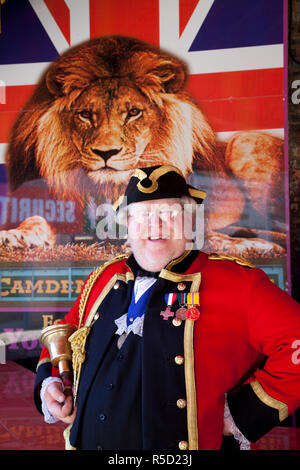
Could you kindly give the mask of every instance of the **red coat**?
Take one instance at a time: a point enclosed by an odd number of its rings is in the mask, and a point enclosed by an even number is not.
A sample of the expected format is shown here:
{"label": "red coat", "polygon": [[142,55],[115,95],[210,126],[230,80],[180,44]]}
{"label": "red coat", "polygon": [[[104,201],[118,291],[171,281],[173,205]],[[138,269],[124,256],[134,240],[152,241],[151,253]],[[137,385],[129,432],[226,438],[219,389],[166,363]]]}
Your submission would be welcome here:
{"label": "red coat", "polygon": [[[219,449],[222,442],[224,403],[226,392],[231,413],[238,427],[249,440],[255,441],[300,406],[300,365],[297,359],[297,346],[300,339],[300,305],[271,282],[262,270],[241,265],[239,261],[233,261],[211,256],[200,252],[197,257],[188,252],[161,271],[160,278],[167,281],[166,292],[183,292],[196,291],[200,293],[200,317],[197,321],[185,320],[182,325],[184,329],[184,345],[178,345],[178,351],[183,351],[185,376],[189,449]],[[70,323],[93,328],[97,307],[101,316],[101,303],[109,294],[113,300],[115,283],[134,280],[134,274],[126,263],[126,257],[121,257],[95,271],[87,280],[80,296],[64,320]],[[49,360],[48,352],[44,349],[41,356],[41,367]],[[45,375],[39,367],[38,372],[39,382]],[[144,330],[145,342],[148,327],[145,322]],[[157,308],[160,313],[162,298]],[[171,328],[173,319],[168,319]]]}

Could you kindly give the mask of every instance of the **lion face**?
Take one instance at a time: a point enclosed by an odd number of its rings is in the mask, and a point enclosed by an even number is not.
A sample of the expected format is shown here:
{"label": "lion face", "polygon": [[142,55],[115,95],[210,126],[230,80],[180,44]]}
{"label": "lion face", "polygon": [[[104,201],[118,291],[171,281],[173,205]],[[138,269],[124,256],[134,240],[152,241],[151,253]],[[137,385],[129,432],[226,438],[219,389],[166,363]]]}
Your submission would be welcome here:
{"label": "lion face", "polygon": [[27,180],[41,177],[46,179],[50,189],[55,195],[64,198],[76,198],[79,202],[86,193],[115,200],[128,182],[132,171],[137,168],[171,163],[179,168],[186,177],[196,168],[208,169],[216,167],[215,135],[201,112],[184,89],[186,74],[185,65],[174,57],[136,39],[120,37],[104,37],[91,40],[65,54],[45,74],[27,106],[32,111],[28,120],[28,113],[21,113],[14,130],[7,159],[10,180],[14,189]]}
{"label": "lion face", "polygon": [[85,169],[87,175],[93,183],[100,184],[104,182],[126,183],[130,172],[138,166],[145,166],[156,161],[156,156],[150,144],[152,140],[159,141],[160,113],[132,84],[123,84],[113,81],[115,83],[101,83],[89,88],[83,92],[74,104],[68,118],[70,125],[72,142],[78,153],[80,165]]}

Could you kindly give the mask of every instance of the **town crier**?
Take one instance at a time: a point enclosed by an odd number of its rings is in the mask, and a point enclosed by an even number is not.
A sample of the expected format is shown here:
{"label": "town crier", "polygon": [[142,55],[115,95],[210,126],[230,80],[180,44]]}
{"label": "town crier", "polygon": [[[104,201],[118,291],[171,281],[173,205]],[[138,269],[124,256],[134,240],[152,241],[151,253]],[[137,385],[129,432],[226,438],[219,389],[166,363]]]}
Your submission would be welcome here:
{"label": "town crier", "polygon": [[131,254],[119,256],[93,271],[84,284],[80,296],[62,322],[75,326],[76,330],[69,338],[73,352],[73,397],[66,396],[58,370],[51,362],[48,349],[44,348],[38,365],[35,388],[35,398],[38,409],[44,413],[46,422],[61,420],[70,425],[65,430],[66,447],[81,450],[95,449],[114,450],[197,450],[223,449],[229,438],[241,449],[246,449],[300,406],[300,365],[296,355],[300,337],[300,305],[286,293],[271,282],[263,271],[242,260],[199,251],[194,241],[196,219],[205,196],[204,192],[190,186],[178,169],[172,166],[158,166],[135,170],[122,197],[116,202],[115,207],[119,222],[127,225]]}

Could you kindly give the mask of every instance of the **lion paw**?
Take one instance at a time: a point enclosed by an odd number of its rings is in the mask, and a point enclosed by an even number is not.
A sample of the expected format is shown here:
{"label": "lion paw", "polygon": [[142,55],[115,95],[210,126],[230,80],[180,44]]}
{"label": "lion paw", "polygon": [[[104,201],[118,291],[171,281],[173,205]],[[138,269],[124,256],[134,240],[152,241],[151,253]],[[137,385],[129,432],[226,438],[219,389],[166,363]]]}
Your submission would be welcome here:
{"label": "lion paw", "polygon": [[211,251],[223,254],[225,254],[246,259],[269,258],[279,258],[286,255],[286,250],[281,246],[271,241],[258,238],[237,238],[231,237],[225,234],[218,233],[218,234],[215,233],[210,235],[205,246],[205,251]]}
{"label": "lion paw", "polygon": [[15,229],[0,231],[0,245],[5,245],[12,248],[27,248],[51,246],[55,243],[55,236],[50,226],[46,220],[39,216],[33,216],[26,219]]}

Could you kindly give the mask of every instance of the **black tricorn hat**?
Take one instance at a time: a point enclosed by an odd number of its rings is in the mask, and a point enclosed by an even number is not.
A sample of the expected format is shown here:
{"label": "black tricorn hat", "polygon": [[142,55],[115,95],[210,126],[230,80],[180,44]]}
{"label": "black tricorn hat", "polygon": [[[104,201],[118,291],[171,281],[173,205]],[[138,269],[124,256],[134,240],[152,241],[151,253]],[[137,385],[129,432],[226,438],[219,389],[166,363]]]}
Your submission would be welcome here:
{"label": "black tricorn hat", "polygon": [[195,188],[187,184],[183,175],[179,169],[171,165],[160,165],[146,168],[136,169],[133,173],[130,179],[124,195],[121,196],[114,204],[114,208],[116,212],[132,203],[155,200],[155,199],[176,198],[180,198],[186,196],[194,199],[199,204],[201,204],[206,196],[206,192]]}

